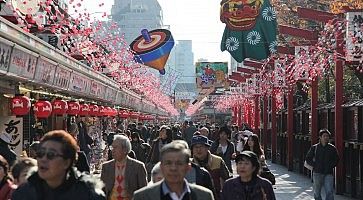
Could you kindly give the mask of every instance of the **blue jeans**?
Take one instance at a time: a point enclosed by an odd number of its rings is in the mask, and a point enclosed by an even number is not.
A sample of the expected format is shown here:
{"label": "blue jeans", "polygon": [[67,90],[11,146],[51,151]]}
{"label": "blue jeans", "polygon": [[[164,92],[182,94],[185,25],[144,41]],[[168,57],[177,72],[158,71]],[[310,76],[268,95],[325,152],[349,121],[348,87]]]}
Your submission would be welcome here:
{"label": "blue jeans", "polygon": [[324,186],[325,192],[326,195],[325,200],[334,200],[334,193],[333,180],[334,182],[333,175],[331,174],[322,174],[313,172],[313,183],[314,199],[317,200],[322,200],[321,193],[322,186]]}

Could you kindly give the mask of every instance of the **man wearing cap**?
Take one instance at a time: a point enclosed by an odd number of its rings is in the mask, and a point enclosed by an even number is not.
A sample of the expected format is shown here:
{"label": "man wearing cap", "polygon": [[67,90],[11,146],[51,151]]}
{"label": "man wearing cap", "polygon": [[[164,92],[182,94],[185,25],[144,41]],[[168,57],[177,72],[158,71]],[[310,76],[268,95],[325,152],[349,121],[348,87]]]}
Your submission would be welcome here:
{"label": "man wearing cap", "polygon": [[211,175],[217,195],[216,194],[216,199],[220,199],[218,197],[220,192],[222,188],[222,184],[229,178],[231,177],[230,173],[226,165],[221,157],[214,155],[210,153],[209,148],[211,145],[209,140],[207,137],[200,135],[195,135],[197,136],[193,136],[192,141],[192,146],[191,146],[193,154],[193,158],[192,162],[202,167],[206,168]]}

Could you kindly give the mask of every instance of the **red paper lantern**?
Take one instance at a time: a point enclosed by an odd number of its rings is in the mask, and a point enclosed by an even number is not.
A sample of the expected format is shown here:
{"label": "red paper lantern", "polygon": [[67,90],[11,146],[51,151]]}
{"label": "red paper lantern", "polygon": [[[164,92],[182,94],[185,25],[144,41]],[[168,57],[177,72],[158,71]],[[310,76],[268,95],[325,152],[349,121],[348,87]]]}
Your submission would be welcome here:
{"label": "red paper lantern", "polygon": [[118,114],[117,109],[113,108],[112,109],[111,108],[112,112],[111,116],[113,117],[117,116],[117,112]]}
{"label": "red paper lantern", "polygon": [[104,116],[112,116],[112,108],[108,106],[104,108]]}
{"label": "red paper lantern", "polygon": [[52,111],[52,105],[49,101],[43,100],[38,100],[34,105],[33,109],[34,111],[34,115],[38,118],[47,118],[51,115]]}
{"label": "red paper lantern", "polygon": [[68,110],[68,106],[67,102],[61,99],[57,98],[57,99],[53,101],[52,106],[53,106],[53,110],[52,113],[56,115],[61,115],[66,114],[67,110]]}
{"label": "red paper lantern", "polygon": [[74,101],[70,101],[69,103],[68,101],[68,109],[67,113],[70,115],[75,115],[79,114],[80,110],[80,105],[79,103]]}
{"label": "red paper lantern", "polygon": [[16,94],[14,98],[12,98],[11,103],[11,110],[14,115],[19,116],[23,116],[29,113],[31,107],[31,103],[29,98],[28,97],[21,94]]}
{"label": "red paper lantern", "polygon": [[131,112],[130,118],[131,117],[133,119],[138,119],[139,115],[139,113],[137,112]]}
{"label": "red paper lantern", "polygon": [[97,116],[103,117],[104,116],[108,116],[106,114],[106,110],[104,106],[99,106],[99,115]]}
{"label": "red paper lantern", "polygon": [[100,109],[98,105],[91,104],[89,107],[89,115],[96,117],[95,116],[97,117],[98,115],[99,117]]}
{"label": "red paper lantern", "polygon": [[87,104],[80,104],[80,110],[79,115],[81,116],[85,116],[89,115],[90,110],[90,106]]}
{"label": "red paper lantern", "polygon": [[128,118],[130,115],[128,111],[126,110],[120,110],[119,113],[119,117],[122,118]]}

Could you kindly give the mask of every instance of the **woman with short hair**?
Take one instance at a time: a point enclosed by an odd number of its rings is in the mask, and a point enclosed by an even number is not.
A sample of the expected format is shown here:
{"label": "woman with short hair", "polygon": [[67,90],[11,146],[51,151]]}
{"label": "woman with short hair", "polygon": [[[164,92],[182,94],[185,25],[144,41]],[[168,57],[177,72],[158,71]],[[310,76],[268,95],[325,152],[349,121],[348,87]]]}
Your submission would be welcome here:
{"label": "woman with short hair", "polygon": [[28,178],[28,182],[19,187],[13,194],[12,199],[15,200],[25,200],[68,199],[97,200],[106,199],[102,190],[103,185],[101,181],[94,179],[90,176],[85,174],[81,174],[72,166],[76,162],[78,146],[74,138],[68,133],[62,130],[55,130],[47,133],[41,140],[39,149],[36,154],[36,157],[38,165],[38,170]]}
{"label": "woman with short hair", "polygon": [[221,195],[221,200],[275,200],[275,195],[271,183],[266,179],[262,178],[258,175],[260,166],[257,155],[251,151],[244,151],[235,158],[236,163],[236,167],[238,176],[234,178],[228,179],[224,184]]}

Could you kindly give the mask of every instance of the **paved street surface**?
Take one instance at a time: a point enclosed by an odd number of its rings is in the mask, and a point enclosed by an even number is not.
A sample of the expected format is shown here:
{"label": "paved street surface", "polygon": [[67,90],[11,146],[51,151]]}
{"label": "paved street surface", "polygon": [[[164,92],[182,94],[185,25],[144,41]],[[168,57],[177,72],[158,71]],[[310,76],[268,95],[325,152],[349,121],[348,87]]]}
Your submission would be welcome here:
{"label": "paved street surface", "polygon": [[[269,161],[269,167],[273,174],[275,174],[276,180],[276,184],[274,187],[275,194],[277,200],[291,200],[295,199],[302,200],[313,200],[313,193],[312,184],[311,180],[307,177],[298,174],[293,172],[288,171],[286,167],[279,165],[273,164]],[[335,195],[335,200],[344,200],[353,199],[343,196],[339,195]]]}

